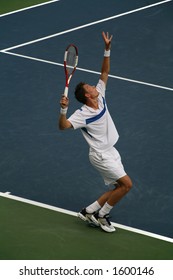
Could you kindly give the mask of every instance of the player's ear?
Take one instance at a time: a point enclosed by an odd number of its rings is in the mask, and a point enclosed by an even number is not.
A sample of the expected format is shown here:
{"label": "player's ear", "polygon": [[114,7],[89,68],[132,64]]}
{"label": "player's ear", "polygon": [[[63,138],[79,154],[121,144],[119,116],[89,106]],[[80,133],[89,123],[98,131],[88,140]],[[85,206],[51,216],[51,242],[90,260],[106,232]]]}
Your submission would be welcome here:
{"label": "player's ear", "polygon": [[89,98],[90,96],[90,94],[89,93],[85,93],[85,97]]}

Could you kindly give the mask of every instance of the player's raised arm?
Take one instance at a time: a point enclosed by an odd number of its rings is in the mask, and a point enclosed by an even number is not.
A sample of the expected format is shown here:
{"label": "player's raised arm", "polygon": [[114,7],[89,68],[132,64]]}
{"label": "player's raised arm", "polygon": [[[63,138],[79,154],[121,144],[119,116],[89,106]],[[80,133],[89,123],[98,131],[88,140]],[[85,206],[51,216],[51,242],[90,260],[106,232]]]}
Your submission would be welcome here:
{"label": "player's raised arm", "polygon": [[100,79],[104,81],[105,85],[107,83],[108,75],[110,71],[110,53],[111,45],[111,41],[113,37],[112,35],[110,36],[109,37],[109,33],[102,32],[102,35],[105,45],[104,57],[101,70],[101,74]]}

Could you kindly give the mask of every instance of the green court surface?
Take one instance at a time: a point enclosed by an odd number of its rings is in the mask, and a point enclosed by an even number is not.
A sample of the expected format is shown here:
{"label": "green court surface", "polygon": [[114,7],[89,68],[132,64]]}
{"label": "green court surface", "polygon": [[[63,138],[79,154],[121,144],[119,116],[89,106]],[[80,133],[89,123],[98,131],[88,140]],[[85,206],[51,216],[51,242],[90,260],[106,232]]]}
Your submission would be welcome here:
{"label": "green court surface", "polygon": [[50,2],[50,0],[40,1],[42,0],[24,0],[26,1],[22,0],[1,0],[0,3],[0,14],[6,13],[9,12],[20,9],[32,6],[33,5],[35,5],[46,2]]}
{"label": "green court surface", "polygon": [[173,257],[173,244],[165,241],[139,234],[117,228],[116,232],[111,234],[103,232],[100,228],[93,228],[87,225],[76,217],[29,204],[2,197],[0,197],[0,260],[63,260],[67,259],[72,260],[103,260],[101,259],[110,260],[171,260]]}

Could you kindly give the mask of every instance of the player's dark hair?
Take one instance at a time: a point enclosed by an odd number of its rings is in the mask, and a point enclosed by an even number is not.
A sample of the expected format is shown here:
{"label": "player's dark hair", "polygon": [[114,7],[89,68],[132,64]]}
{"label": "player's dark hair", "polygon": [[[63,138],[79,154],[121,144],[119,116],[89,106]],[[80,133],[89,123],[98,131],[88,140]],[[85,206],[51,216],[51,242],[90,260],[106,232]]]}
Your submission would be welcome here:
{"label": "player's dark hair", "polygon": [[84,104],[86,103],[86,98],[85,94],[86,92],[83,86],[86,84],[84,82],[80,82],[79,85],[78,83],[75,89],[75,93],[74,91],[76,99],[80,102]]}

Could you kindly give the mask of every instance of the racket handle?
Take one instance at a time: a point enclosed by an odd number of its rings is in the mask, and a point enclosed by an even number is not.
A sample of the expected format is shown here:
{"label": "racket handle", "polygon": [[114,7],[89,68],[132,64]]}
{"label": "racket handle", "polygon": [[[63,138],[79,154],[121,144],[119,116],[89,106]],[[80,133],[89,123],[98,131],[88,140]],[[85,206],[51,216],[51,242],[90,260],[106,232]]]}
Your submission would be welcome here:
{"label": "racket handle", "polygon": [[68,95],[68,87],[66,85],[64,92],[64,96],[67,97]]}

